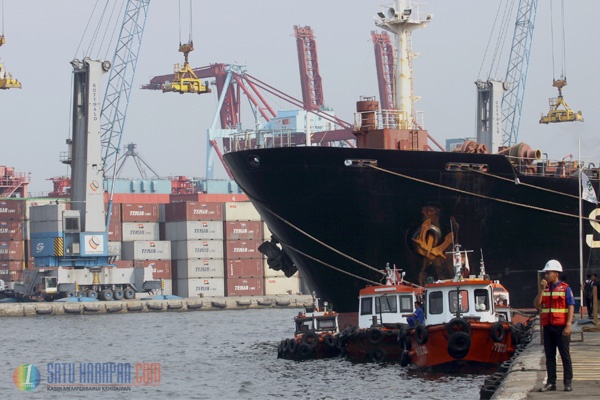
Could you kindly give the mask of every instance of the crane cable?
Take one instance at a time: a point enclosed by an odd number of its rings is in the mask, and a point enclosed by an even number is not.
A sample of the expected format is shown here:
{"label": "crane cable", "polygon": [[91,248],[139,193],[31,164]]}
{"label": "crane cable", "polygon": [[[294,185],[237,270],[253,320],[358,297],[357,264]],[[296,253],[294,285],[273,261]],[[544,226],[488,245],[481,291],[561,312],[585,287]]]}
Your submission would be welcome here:
{"label": "crane cable", "polygon": [[[564,16],[565,15],[564,0],[561,0],[561,14],[562,46],[562,52],[561,79],[566,79],[566,36]],[[556,62],[555,58],[554,27],[554,22],[553,1],[551,0],[550,5],[551,39],[552,55],[552,59],[553,79],[556,79]]]}
{"label": "crane cable", "polygon": [[[193,28],[193,17],[192,0],[190,0],[189,3],[189,24],[188,28],[189,30],[188,43],[192,44],[193,42],[193,36],[192,32]],[[181,0],[178,0],[178,10],[179,32],[179,40],[180,46],[182,43],[182,34],[181,11]]]}

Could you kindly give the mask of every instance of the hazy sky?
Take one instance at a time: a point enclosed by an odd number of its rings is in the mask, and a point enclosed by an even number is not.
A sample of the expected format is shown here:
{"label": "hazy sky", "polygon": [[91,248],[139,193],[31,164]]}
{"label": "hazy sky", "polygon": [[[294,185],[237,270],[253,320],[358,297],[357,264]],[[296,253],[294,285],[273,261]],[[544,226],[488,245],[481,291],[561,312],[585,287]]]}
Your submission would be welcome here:
{"label": "hazy sky", "polygon": [[[234,0],[212,2],[193,0],[193,38],[196,50],[190,56],[192,67],[198,67],[214,63],[245,63],[250,74],[297,98],[302,98],[293,25],[310,25],[315,32],[326,103],[343,119],[352,122],[358,96],[378,96],[371,31],[376,29],[372,21],[382,4],[393,3],[371,0],[305,0],[301,2],[265,0],[258,1]],[[59,162],[59,153],[66,150],[65,140],[69,137],[72,58],[84,56],[76,53],[95,0],[4,0],[4,33],[8,41],[0,50],[0,58],[11,73],[23,83],[23,89],[0,92],[1,132],[0,165],[13,166],[18,171],[31,173],[30,192],[49,192],[52,187],[47,178],[67,174],[67,168]],[[205,135],[214,115],[217,99],[215,93],[199,96],[145,91],[138,88],[153,76],[172,72],[173,64],[182,62],[179,46],[178,2],[174,0],[152,0],[147,21],[135,82],[126,122],[123,144],[136,142],[139,152],[160,175],[204,176]],[[501,0],[429,0],[426,10],[434,16],[428,27],[413,34],[413,50],[421,55],[415,60],[415,94],[422,97],[415,107],[425,113],[425,126],[438,141],[458,137],[473,136],[475,122],[475,79],[488,79],[487,73],[478,76],[493,21]],[[541,0],[538,11],[519,139],[558,160],[571,154],[576,158],[578,139],[582,144],[582,155],[587,159],[600,160],[600,124],[596,112],[600,107],[598,75],[600,64],[595,44],[600,36],[600,0],[568,0],[565,19],[567,46],[566,71],[569,85],[564,89],[565,99],[573,109],[583,111],[585,123],[538,125],[541,112],[548,112],[548,98],[557,96],[556,89],[551,86],[553,78],[549,0]],[[560,20],[555,18],[555,45],[561,44]],[[270,97],[275,109],[290,109],[289,105]],[[505,76],[505,62],[499,68],[498,78]],[[560,1],[554,0],[555,16],[560,8]],[[186,19],[182,30],[187,40]],[[135,171],[129,168],[128,174],[135,177]]]}

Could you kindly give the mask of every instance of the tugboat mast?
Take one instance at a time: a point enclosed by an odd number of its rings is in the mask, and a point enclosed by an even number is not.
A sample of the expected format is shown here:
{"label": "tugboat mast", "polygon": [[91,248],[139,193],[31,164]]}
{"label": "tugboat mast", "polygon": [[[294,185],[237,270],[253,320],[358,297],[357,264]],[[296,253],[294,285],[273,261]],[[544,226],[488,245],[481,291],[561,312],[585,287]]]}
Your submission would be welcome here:
{"label": "tugboat mast", "polygon": [[399,129],[418,129],[414,108],[415,97],[413,90],[412,61],[415,55],[412,51],[410,39],[412,32],[418,28],[424,28],[430,21],[433,15],[427,15],[423,20],[420,16],[419,9],[424,4],[417,4],[407,0],[396,0],[392,6],[382,6],[382,10],[378,14],[380,20],[376,18],[375,23],[378,27],[394,34],[394,97],[393,101],[394,107],[400,113]]}

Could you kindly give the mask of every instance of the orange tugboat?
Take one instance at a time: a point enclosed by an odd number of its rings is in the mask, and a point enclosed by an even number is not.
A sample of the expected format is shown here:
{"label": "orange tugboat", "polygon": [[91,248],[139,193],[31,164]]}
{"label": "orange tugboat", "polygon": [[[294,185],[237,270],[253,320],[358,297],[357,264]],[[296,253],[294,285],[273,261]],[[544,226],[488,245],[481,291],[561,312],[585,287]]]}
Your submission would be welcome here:
{"label": "orange tugboat", "polygon": [[366,287],[360,291],[359,302],[359,327],[350,326],[344,329],[339,335],[340,344],[345,350],[347,357],[353,361],[372,361],[376,362],[400,360],[403,354],[405,341],[410,331],[406,313],[413,313],[414,302],[422,300],[424,289],[403,280],[404,273],[400,273],[395,267],[392,269],[386,266],[387,279],[385,285]]}
{"label": "orange tugboat", "polygon": [[508,293],[499,282],[492,281],[486,273],[482,257],[478,276],[463,277],[468,273],[468,262],[467,251],[460,251],[460,245],[455,245],[453,253],[455,273],[454,279],[425,284],[427,310],[425,327],[419,327],[411,331],[405,346],[411,363],[419,367],[432,367],[452,363],[462,363],[467,362],[497,365],[512,358],[518,339],[518,332],[512,328]]}
{"label": "orange tugboat", "polygon": [[[452,251],[455,274],[453,279],[430,282],[423,288],[404,282],[399,274],[394,269],[393,276],[398,277],[395,281],[388,279],[387,285],[370,287],[360,291],[359,326],[347,328],[339,334],[340,343],[344,344],[348,357],[354,361],[399,361],[404,366],[411,364],[421,368],[470,363],[498,365],[511,358],[524,330],[522,325],[517,328],[512,325],[508,291],[498,282],[490,279],[481,260],[479,275],[469,275],[467,251],[462,251],[457,243]],[[425,308],[425,324],[410,322],[406,316],[414,312],[413,304],[423,301]]]}
{"label": "orange tugboat", "polygon": [[284,339],[278,344],[278,358],[298,360],[335,357],[340,354],[340,347],[338,344],[338,314],[332,310],[328,310],[328,305],[326,301],[323,308],[319,308],[319,300],[313,292],[313,305],[309,306],[305,306],[305,311],[300,313],[294,318],[295,332],[294,338]]}

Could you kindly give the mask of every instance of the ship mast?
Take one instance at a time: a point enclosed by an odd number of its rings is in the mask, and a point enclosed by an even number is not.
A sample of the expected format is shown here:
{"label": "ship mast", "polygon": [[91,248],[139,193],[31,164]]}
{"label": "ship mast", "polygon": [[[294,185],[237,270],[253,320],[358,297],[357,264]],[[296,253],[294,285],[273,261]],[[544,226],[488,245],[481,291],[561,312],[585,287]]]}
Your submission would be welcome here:
{"label": "ship mast", "polygon": [[419,9],[422,5],[413,3],[407,0],[395,0],[395,4],[388,6],[382,6],[382,11],[378,13],[379,19],[374,20],[376,25],[394,35],[394,91],[393,106],[399,112],[400,122],[399,129],[418,129],[414,108],[415,98],[413,88],[412,59],[416,56],[412,52],[410,39],[412,32],[418,28],[424,28],[430,21],[433,15],[427,15],[423,20],[420,16]]}

